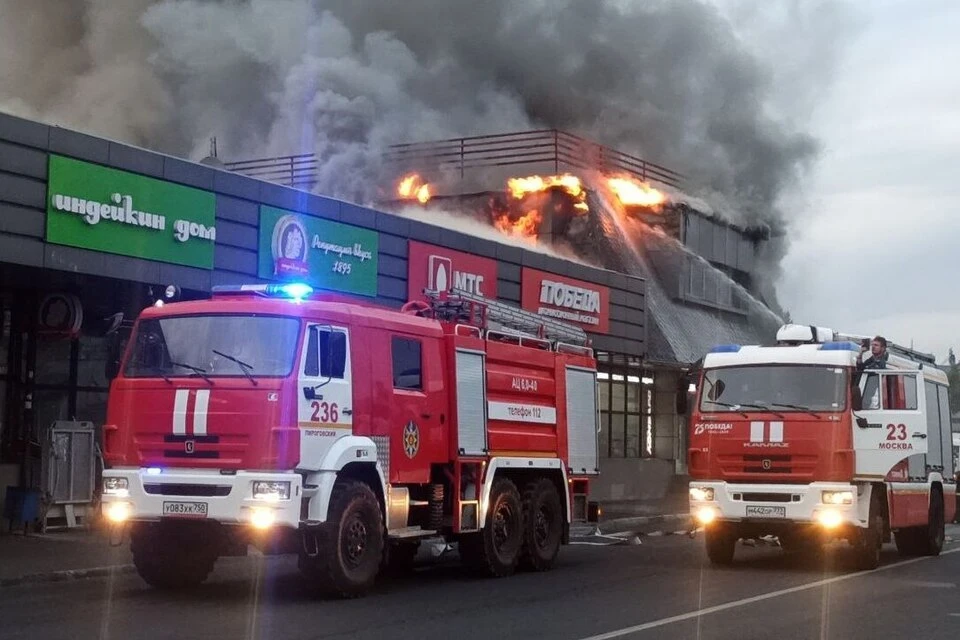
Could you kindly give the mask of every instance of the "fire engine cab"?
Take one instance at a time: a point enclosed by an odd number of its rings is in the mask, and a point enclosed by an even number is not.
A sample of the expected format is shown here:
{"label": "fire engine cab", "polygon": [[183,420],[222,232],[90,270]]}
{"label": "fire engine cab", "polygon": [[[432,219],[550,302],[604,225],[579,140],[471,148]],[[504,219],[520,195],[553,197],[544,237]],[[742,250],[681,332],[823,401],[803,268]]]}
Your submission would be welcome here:
{"label": "fire engine cab", "polygon": [[888,342],[886,367],[879,369],[861,367],[861,343],[870,340],[820,327],[785,325],[778,330],[776,346],[717,345],[703,360],[689,429],[690,513],[704,528],[707,555],[714,564],[731,563],[738,539],[776,536],[785,550],[809,550],[828,540],[843,539],[853,544],[859,567],[869,569],[879,565],[881,545],[893,538],[901,555],[938,555],[943,545],[945,522],[953,519],[956,508],[947,378],[932,357]]}
{"label": "fire engine cab", "polygon": [[103,511],[118,532],[129,531],[135,566],[145,582],[160,588],[202,583],[220,556],[245,554],[251,543],[269,552],[297,552],[301,571],[320,588],[346,597],[368,591],[381,569],[410,567],[422,539],[436,537],[458,542],[462,562],[484,574],[504,577],[521,565],[540,571],[553,567],[561,544],[568,542],[570,521],[587,519],[589,478],[597,474],[598,395],[595,357],[583,329],[462,291],[426,292],[428,302],[410,302],[399,311],[313,292],[306,284],[222,286],[207,300],[180,302],[145,309],[136,322],[119,371],[111,385],[104,439]]}

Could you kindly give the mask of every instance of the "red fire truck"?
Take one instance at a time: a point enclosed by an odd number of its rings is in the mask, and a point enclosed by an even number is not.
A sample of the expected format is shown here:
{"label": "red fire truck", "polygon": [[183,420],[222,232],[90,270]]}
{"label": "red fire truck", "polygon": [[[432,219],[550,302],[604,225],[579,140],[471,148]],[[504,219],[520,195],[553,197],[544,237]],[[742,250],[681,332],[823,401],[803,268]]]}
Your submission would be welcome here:
{"label": "red fire truck", "polygon": [[149,307],[137,319],[118,374],[111,385],[104,439],[103,511],[115,528],[130,532],[134,562],[144,581],[161,588],[202,583],[220,556],[244,554],[251,543],[273,553],[297,552],[302,573],[323,589],[343,596],[360,595],[371,587],[381,568],[411,566],[421,541],[435,536],[458,542],[462,562],[484,574],[504,577],[520,566],[550,570],[574,520],[587,519],[589,478],[598,473],[597,445],[598,419],[596,362],[584,330],[464,291],[427,292],[429,302],[410,302],[400,311],[314,293],[304,284],[217,287],[210,299]]}
{"label": "red fire truck", "polygon": [[931,357],[890,343],[885,369],[858,368],[862,338],[819,327],[785,325],[777,332],[777,346],[720,345],[704,357],[690,427],[689,463],[691,513],[704,527],[707,556],[715,564],[731,563],[738,539],[777,536],[784,549],[809,550],[828,540],[844,539],[853,545],[860,568],[870,569],[879,565],[881,545],[893,537],[901,555],[938,555],[943,545],[945,522],[954,519],[956,486],[951,452],[947,378]]}

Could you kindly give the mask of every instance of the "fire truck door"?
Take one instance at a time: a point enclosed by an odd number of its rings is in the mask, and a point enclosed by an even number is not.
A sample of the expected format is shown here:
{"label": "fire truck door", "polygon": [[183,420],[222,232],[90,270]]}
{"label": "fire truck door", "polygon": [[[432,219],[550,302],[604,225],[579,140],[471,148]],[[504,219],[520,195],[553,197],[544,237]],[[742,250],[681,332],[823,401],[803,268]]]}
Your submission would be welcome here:
{"label": "fire truck door", "polygon": [[298,421],[301,432],[301,464],[308,466],[312,463],[318,463],[337,439],[352,434],[352,411],[351,360],[349,346],[349,334],[346,328],[317,324],[308,324],[297,387]]}
{"label": "fire truck door", "polygon": [[918,372],[896,371],[867,371],[862,374],[859,385],[863,409],[854,412],[854,447],[856,451],[856,473],[863,476],[884,477],[900,461],[910,458],[911,476],[917,471],[924,476],[923,469],[914,469],[916,459],[922,460],[928,449],[927,423],[925,418],[923,393],[918,393]]}

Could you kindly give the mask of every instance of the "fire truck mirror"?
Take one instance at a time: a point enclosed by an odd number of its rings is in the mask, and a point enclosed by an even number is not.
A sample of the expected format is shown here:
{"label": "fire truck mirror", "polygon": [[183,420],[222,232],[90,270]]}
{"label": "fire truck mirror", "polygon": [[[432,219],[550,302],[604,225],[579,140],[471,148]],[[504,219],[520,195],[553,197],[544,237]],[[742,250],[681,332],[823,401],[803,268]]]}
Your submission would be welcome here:
{"label": "fire truck mirror", "polygon": [[852,381],[851,388],[851,407],[853,411],[860,411],[863,407],[862,394],[859,385],[856,381]]}
{"label": "fire truck mirror", "polygon": [[715,400],[719,399],[722,395],[725,388],[725,384],[723,380],[717,380],[710,388],[707,395],[710,400]]}
{"label": "fire truck mirror", "polygon": [[863,429],[869,428],[869,422],[865,417],[859,416],[856,419],[857,426]]}
{"label": "fire truck mirror", "polygon": [[107,357],[104,366],[104,373],[107,380],[112,380],[119,374],[120,366],[120,362],[124,349],[126,339],[118,333],[112,333],[107,337],[108,349]]}

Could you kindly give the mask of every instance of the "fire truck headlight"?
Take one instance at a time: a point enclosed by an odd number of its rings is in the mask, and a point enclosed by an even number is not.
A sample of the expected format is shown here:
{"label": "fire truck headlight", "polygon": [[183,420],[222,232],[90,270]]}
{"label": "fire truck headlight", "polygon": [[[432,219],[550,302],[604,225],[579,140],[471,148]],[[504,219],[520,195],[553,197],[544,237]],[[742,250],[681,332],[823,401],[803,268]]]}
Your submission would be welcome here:
{"label": "fire truck headlight", "polygon": [[853,491],[822,491],[822,501],[824,504],[837,505],[849,505],[853,504]]}
{"label": "fire truck headlight", "polygon": [[288,500],[290,497],[291,483],[288,481],[255,481],[253,484],[253,498],[257,500],[272,501]]}
{"label": "fire truck headlight", "polygon": [[691,487],[689,490],[689,495],[691,500],[696,502],[709,501],[713,501],[715,496],[713,488]]}
{"label": "fire truck headlight", "polygon": [[275,513],[272,509],[262,508],[254,508],[251,513],[251,524],[258,529],[268,529],[273,525],[276,519]]}
{"label": "fire truck headlight", "polygon": [[707,525],[713,522],[717,516],[717,510],[712,507],[701,507],[696,513],[696,520],[702,525]]}
{"label": "fire truck headlight", "polygon": [[126,497],[129,495],[129,484],[127,478],[119,477],[107,477],[103,479],[103,494],[107,496]]}
{"label": "fire truck headlight", "polygon": [[106,516],[111,522],[119,524],[125,522],[130,517],[131,511],[130,504],[125,502],[115,502],[109,504],[106,508]]}
{"label": "fire truck headlight", "polygon": [[819,512],[816,517],[820,524],[827,529],[832,529],[837,527],[842,524],[843,520],[841,513],[832,509]]}

